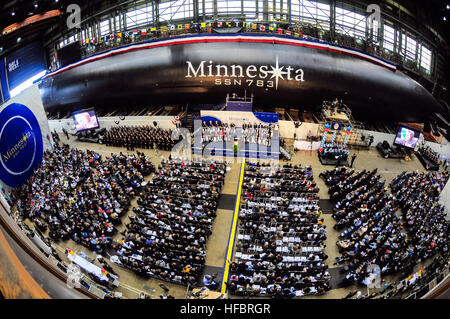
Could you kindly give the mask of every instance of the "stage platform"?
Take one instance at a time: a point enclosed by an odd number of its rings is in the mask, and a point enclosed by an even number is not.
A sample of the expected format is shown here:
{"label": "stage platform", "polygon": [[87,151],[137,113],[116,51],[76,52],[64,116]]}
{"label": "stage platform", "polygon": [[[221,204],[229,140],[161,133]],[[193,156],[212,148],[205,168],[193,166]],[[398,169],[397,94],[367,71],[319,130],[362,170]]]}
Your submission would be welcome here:
{"label": "stage platform", "polygon": [[279,160],[281,156],[280,152],[279,147],[267,147],[263,145],[248,144],[248,143],[238,148],[238,152],[234,152],[233,145],[228,144],[220,142],[213,142],[205,144],[204,149],[197,147],[193,147],[193,154],[199,156],[213,156],[234,157],[239,158],[243,157],[247,158],[264,159]]}
{"label": "stage platform", "polygon": [[329,120],[331,120],[341,122],[349,122],[350,120],[345,112],[340,112],[332,114],[330,110],[326,110],[325,113],[326,118]]}
{"label": "stage platform", "polygon": [[415,152],[415,154],[416,156],[424,167],[425,169],[429,170],[438,171],[439,169],[439,165],[435,164],[431,162],[420,154],[421,153]]}
{"label": "stage platform", "polygon": [[[322,165],[329,165],[336,166],[336,165],[338,161],[335,159],[328,159],[321,157],[323,156],[318,155],[319,161],[320,161]],[[348,166],[349,164],[347,159],[343,160],[342,159],[339,165],[340,166]]]}

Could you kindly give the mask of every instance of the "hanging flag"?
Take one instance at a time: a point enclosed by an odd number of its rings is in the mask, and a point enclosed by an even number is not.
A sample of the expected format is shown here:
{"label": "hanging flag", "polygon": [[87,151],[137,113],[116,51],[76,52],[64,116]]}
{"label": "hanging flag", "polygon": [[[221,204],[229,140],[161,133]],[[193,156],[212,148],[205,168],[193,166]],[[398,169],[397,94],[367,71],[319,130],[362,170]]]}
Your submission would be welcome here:
{"label": "hanging flag", "polygon": [[274,28],[269,26],[269,31],[274,31]]}
{"label": "hanging flag", "polygon": [[183,25],[178,25],[177,28],[178,29],[180,30],[183,29]]}
{"label": "hanging flag", "polygon": [[132,33],[133,35],[137,35],[138,33],[138,31],[137,30],[133,30]]}
{"label": "hanging flag", "polygon": [[161,26],[160,29],[162,32],[167,32],[168,29],[167,26]]}
{"label": "hanging flag", "polygon": [[146,29],[142,29],[141,31],[141,35],[146,35],[147,34],[147,30]]}
{"label": "hanging flag", "polygon": [[[151,32],[155,32],[157,30],[156,27],[151,27],[150,30]],[[162,28],[161,27],[161,29],[162,29]],[[167,29],[167,28],[166,27],[166,29]]]}
{"label": "hanging flag", "polygon": [[122,38],[122,33],[118,33],[117,36],[117,38]]}
{"label": "hanging flag", "polygon": [[280,28],[276,31],[280,34],[284,33],[283,32],[283,29],[280,29]]}
{"label": "hanging flag", "polygon": [[206,28],[206,23],[201,23],[201,28]]}
{"label": "hanging flag", "polygon": [[260,27],[260,31],[266,31],[266,26],[262,25]]}
{"label": "hanging flag", "polygon": [[291,31],[286,31],[285,34],[287,35],[291,35],[292,34]]}
{"label": "hanging flag", "polygon": [[217,27],[222,27],[222,22],[217,22]]}
{"label": "hanging flag", "polygon": [[190,24],[185,24],[185,29],[190,29]]}

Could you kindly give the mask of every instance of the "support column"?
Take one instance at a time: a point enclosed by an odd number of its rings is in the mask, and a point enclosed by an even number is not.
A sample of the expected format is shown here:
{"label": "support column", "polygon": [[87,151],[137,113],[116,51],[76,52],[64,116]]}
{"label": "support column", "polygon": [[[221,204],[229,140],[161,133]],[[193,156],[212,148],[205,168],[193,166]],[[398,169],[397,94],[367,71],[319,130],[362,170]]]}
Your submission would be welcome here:
{"label": "support column", "polygon": [[213,18],[216,19],[217,19],[218,15],[217,0],[214,0],[213,3]]}
{"label": "support column", "polygon": [[193,16],[194,22],[198,22],[199,20],[199,0],[193,0]]}
{"label": "support column", "polygon": [[155,0],[153,7],[153,12],[154,12],[153,16],[155,25],[155,27],[159,28],[160,24],[159,15],[159,0]]}
{"label": "support column", "polygon": [[291,0],[288,0],[287,4],[288,8],[287,7],[288,13],[288,18],[289,24],[290,26],[292,22],[291,7],[292,7],[291,4]]}
{"label": "support column", "polygon": [[330,36],[331,42],[334,42],[335,38],[335,34],[336,18],[336,2],[335,0],[331,0],[330,5]]}
{"label": "support column", "polygon": [[263,21],[264,23],[268,23],[269,22],[268,11],[268,1],[270,0],[263,0]]}

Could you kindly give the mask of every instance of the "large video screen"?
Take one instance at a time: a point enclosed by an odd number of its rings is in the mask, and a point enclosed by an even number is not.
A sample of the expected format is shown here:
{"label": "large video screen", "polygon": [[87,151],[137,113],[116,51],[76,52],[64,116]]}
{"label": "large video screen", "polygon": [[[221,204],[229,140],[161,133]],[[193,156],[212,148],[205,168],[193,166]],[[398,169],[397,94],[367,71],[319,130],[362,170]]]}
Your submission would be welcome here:
{"label": "large video screen", "polygon": [[418,141],[420,134],[420,132],[404,126],[400,126],[395,139],[394,141],[394,145],[398,145],[413,149],[414,149]]}
{"label": "large video screen", "polygon": [[99,127],[98,120],[96,114],[94,110],[84,110],[86,111],[82,111],[74,113],[73,114],[73,118],[75,126],[77,131],[82,131],[86,130],[95,129]]}

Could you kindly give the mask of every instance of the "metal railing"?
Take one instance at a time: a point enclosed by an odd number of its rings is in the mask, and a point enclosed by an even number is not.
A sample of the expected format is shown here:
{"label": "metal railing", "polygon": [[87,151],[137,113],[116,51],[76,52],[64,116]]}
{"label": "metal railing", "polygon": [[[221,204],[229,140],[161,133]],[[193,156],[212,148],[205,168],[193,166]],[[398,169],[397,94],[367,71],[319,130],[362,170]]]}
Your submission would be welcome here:
{"label": "metal railing", "polygon": [[[312,25],[304,23],[296,23],[287,26],[281,33],[274,29],[266,28],[264,30],[256,29],[250,29],[243,27],[239,33],[255,33],[274,34],[289,37],[293,36],[301,38],[310,39],[322,42],[331,43],[343,47],[355,49],[375,56],[388,61],[396,65],[414,72],[431,81],[432,81],[431,73],[421,67],[415,62],[408,59],[403,55],[389,51],[371,42],[346,35],[337,33],[332,37],[330,31],[325,31]],[[119,47],[125,45],[143,42],[154,39],[161,39],[184,35],[201,34],[213,33],[213,27],[206,28],[166,30],[159,29],[146,34],[130,35],[103,41],[94,44],[88,43],[89,44],[82,43],[81,56],[86,57]]]}

